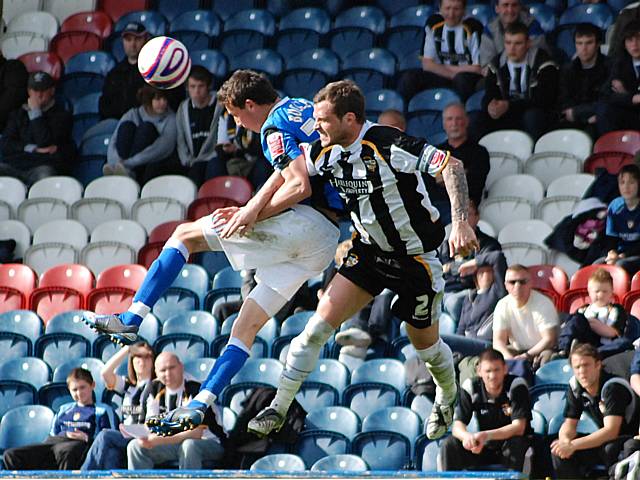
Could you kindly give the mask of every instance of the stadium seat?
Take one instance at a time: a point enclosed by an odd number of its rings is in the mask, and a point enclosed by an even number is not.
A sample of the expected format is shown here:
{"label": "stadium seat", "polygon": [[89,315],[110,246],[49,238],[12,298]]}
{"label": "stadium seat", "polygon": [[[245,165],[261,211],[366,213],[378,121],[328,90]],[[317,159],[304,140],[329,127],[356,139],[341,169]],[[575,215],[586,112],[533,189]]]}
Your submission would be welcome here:
{"label": "stadium seat", "polygon": [[614,152],[620,152],[634,155],[640,148],[640,132],[633,130],[619,130],[607,133],[599,137],[596,141],[593,147],[593,153]]}
{"label": "stadium seat", "polygon": [[266,455],[260,458],[253,463],[250,468],[251,471],[280,472],[301,472],[305,470],[305,463],[299,456],[285,453],[274,454]]}
{"label": "stadium seat", "polygon": [[17,216],[18,206],[25,200],[27,193],[27,187],[19,180],[15,178],[6,176],[0,176],[0,203],[9,205],[13,219]]}
{"label": "stadium seat", "polygon": [[404,101],[397,91],[389,89],[381,89],[379,90],[371,91],[365,94],[365,103],[367,116],[376,120],[379,114],[386,110],[392,109],[400,112],[404,112]]}
{"label": "stadium seat", "polygon": [[63,65],[62,61],[57,54],[50,52],[31,52],[20,56],[18,59],[24,64],[28,72],[44,71],[51,75],[56,81],[60,79],[63,69]]}
{"label": "stadium seat", "polygon": [[340,406],[333,406],[310,411],[305,420],[305,431],[314,431],[332,432],[341,435],[349,441],[360,431],[360,421],[357,415],[353,411],[348,408]]}
{"label": "stadium seat", "polygon": [[329,32],[331,24],[331,18],[326,10],[319,8],[308,7],[295,9],[281,18],[279,24],[276,49],[283,57],[288,58],[300,53],[304,51],[320,47],[322,37]]}
{"label": "stadium seat", "polygon": [[215,358],[207,357],[205,358],[201,358],[187,362],[184,365],[185,375],[189,375],[196,381],[201,383],[205,381],[216,360]]}
{"label": "stadium seat", "polygon": [[42,52],[48,50],[48,40],[41,35],[27,32],[16,32],[12,33],[7,33],[3,35],[0,48],[3,56],[7,59],[16,59],[25,54],[33,52]]}
{"label": "stadium seat", "polygon": [[2,18],[5,23],[9,23],[15,17],[23,13],[38,11],[42,9],[42,0],[7,0],[3,1],[2,14]]}
{"label": "stadium seat", "polygon": [[209,344],[193,335],[185,334],[179,334],[176,333],[167,335],[160,335],[153,344],[153,348],[156,354],[165,351],[173,352],[184,362],[197,359],[203,357],[207,357],[209,353]]}
{"label": "stadium seat", "polygon": [[148,237],[148,242],[138,253],[138,263],[148,268],[158,255],[162,249],[165,243],[172,234],[177,226],[185,221],[181,220],[177,220],[175,221],[164,222],[152,229]]}
{"label": "stadium seat", "polygon": [[400,470],[407,467],[411,460],[411,443],[405,438],[392,432],[367,432],[358,435],[354,440],[352,447],[352,452],[361,457],[369,466],[373,470]]}
{"label": "stadium seat", "polygon": [[634,156],[628,153],[614,152],[600,152],[592,154],[585,162],[584,169],[585,173],[594,174],[599,169],[605,169],[612,175],[617,175],[621,168],[626,165],[634,163]]}
{"label": "stadium seat", "polygon": [[195,310],[177,314],[170,317],[164,321],[161,334],[166,335],[176,333],[190,334],[201,338],[210,344],[216,336],[218,329],[217,321],[210,312]]}
{"label": "stadium seat", "polygon": [[130,246],[120,242],[101,242],[99,243],[90,243],[85,246],[80,253],[80,262],[86,265],[96,276],[106,269],[117,265],[135,263],[138,252]]}
{"label": "stadium seat", "polygon": [[543,383],[530,388],[530,392],[531,402],[533,409],[541,413],[547,421],[551,420],[557,413],[562,413],[564,408],[568,383],[560,384],[553,384]]}
{"label": "stadium seat", "polygon": [[569,289],[569,281],[566,273],[560,268],[554,265],[548,265],[541,264],[539,265],[532,265],[528,267],[531,277],[532,287],[545,293],[549,294],[557,299],[556,303],[556,307],[560,307],[559,303],[560,297]]}
{"label": "stadium seat", "polygon": [[128,308],[135,293],[142,283],[147,272],[146,268],[140,265],[134,264],[129,265],[119,265],[103,270],[98,276],[95,289],[91,291],[87,297],[86,305],[88,309],[97,313],[118,313]]}
{"label": "stadium seat", "polygon": [[105,198],[118,201],[124,206],[127,215],[131,212],[131,208],[140,195],[140,187],[136,181],[128,177],[122,176],[108,176],[99,178],[89,183],[85,189],[84,198]]}
{"label": "stadium seat", "polygon": [[386,48],[399,58],[408,55],[415,55],[416,57],[421,54],[421,49],[424,43],[424,30],[427,18],[433,13],[433,7],[430,5],[414,5],[404,8],[391,16],[385,36],[385,44]]}
{"label": "stadium seat", "polygon": [[573,372],[567,359],[560,359],[548,362],[538,369],[535,374],[535,385],[548,384],[568,384],[569,380],[573,376]]}
{"label": "stadium seat", "polygon": [[239,299],[241,284],[242,286],[242,278],[240,272],[234,271],[230,266],[217,272],[213,279],[212,288],[207,294],[205,298],[205,310],[209,311],[213,311],[214,304],[221,299],[230,299],[230,297]]}
{"label": "stadium seat", "polygon": [[165,17],[170,22],[174,21],[174,19],[185,13],[197,10],[201,4],[200,0],[182,0],[179,2],[172,0],[155,0],[155,9]]}
{"label": "stadium seat", "polygon": [[378,48],[373,48],[356,51],[343,59],[342,68],[340,74],[343,78],[351,79],[359,85],[363,92],[371,92],[386,87],[395,73],[396,60],[392,53],[384,49]]}
{"label": "stadium seat", "polygon": [[44,11],[33,11],[31,12],[23,13],[13,18],[7,25],[7,33],[21,32],[24,33],[31,33],[43,36],[49,42],[58,32],[58,23],[56,19],[51,13]]}
{"label": "stadium seat", "polygon": [[337,405],[349,381],[349,372],[345,365],[334,359],[325,358],[319,360],[315,368],[309,375],[301,387],[301,392],[305,394],[305,397],[309,397],[312,393],[316,395],[318,401],[322,401],[322,397],[329,397],[334,396],[334,404]]}
{"label": "stadium seat", "polygon": [[275,20],[272,14],[266,10],[256,9],[240,10],[224,20],[224,31],[220,40],[220,50],[231,60],[232,66],[236,57],[251,50],[265,48],[267,38],[273,36],[275,32]]}
{"label": "stadium seat", "polygon": [[557,23],[555,13],[552,7],[544,3],[531,3],[526,6],[530,14],[537,20],[545,34],[551,33],[555,28]]}
{"label": "stadium seat", "polygon": [[359,6],[350,8],[342,12],[336,17],[332,31],[330,33],[330,48],[343,60],[356,51],[374,47],[376,42],[376,38],[384,33],[386,24],[386,20],[384,12],[377,7],[369,6]]}
{"label": "stadium seat", "polygon": [[286,67],[283,73],[281,82],[282,88],[288,95],[310,99],[312,99],[316,92],[337,75],[339,67],[339,57],[332,51],[325,48],[319,48],[305,51],[286,59]]}
{"label": "stadium seat", "polygon": [[33,386],[36,391],[50,380],[51,376],[51,372],[49,366],[42,359],[34,357],[22,357],[0,362],[0,381],[5,381],[9,380],[22,382]]}
{"label": "stadium seat", "polygon": [[[171,36],[184,44],[190,52],[197,50],[207,50],[211,45],[214,38],[219,36],[222,28],[220,20],[214,12],[206,10],[189,9],[180,14],[171,21],[170,28]],[[170,4],[177,4],[171,0]]]}
{"label": "stadium seat", "polygon": [[208,290],[209,284],[209,278],[205,270],[198,265],[185,264],[181,272],[171,285],[159,298],[152,310],[153,314],[162,322],[174,315],[180,313],[184,313],[201,308],[205,294]]}
{"label": "stadium seat", "polygon": [[272,357],[277,358],[284,346],[289,344],[293,338],[303,331],[309,319],[314,312],[310,311],[302,311],[290,316],[283,321],[278,338],[274,341],[272,349]]}
{"label": "stadium seat", "polygon": [[190,221],[195,221],[203,217],[208,216],[213,212],[219,208],[234,206],[241,206],[232,200],[218,197],[205,197],[203,198],[198,198],[189,204],[187,211],[187,219]]}
{"label": "stadium seat", "polygon": [[71,359],[86,357],[91,355],[91,345],[89,341],[83,337],[79,335],[71,333],[55,333],[51,334],[46,334],[37,339],[35,346],[35,355],[45,361],[54,370],[59,365]]}
{"label": "stadium seat", "polygon": [[[587,288],[571,288],[564,293],[560,301],[560,311],[568,313],[575,313],[577,309],[586,304],[591,303]],[[623,297],[621,297],[614,292],[613,301],[616,303],[620,303]],[[614,284],[615,286],[615,279]]]}
{"label": "stadium seat", "polygon": [[170,198],[176,200],[186,208],[196,197],[197,188],[191,179],[182,175],[164,175],[152,179],[144,185],[140,193],[140,199],[151,198]]}
{"label": "stadium seat", "polygon": [[414,96],[410,101],[407,108],[408,113],[407,132],[412,135],[424,137],[428,137],[432,143],[437,144],[433,137],[436,134],[443,132],[442,119],[442,112],[448,104],[459,101],[459,97],[454,91],[447,89],[430,89],[421,92]]}
{"label": "stadium seat", "polygon": [[495,152],[509,153],[517,157],[524,162],[528,159],[532,152],[534,143],[531,137],[525,132],[517,130],[500,130],[486,135],[479,140],[480,145],[484,146],[490,153]]}
{"label": "stadium seat", "polygon": [[549,225],[554,226],[558,224],[561,220],[572,213],[575,206],[580,200],[578,197],[568,196],[556,196],[543,199],[538,205],[536,211],[536,218],[541,219]]}
{"label": "stadium seat", "polygon": [[349,454],[339,454],[335,455],[330,455],[322,458],[317,461],[311,466],[310,470],[316,472],[330,472],[342,474],[344,472],[365,472],[369,470],[369,467],[365,461],[357,455]]}
{"label": "stadium seat", "polygon": [[101,371],[104,367],[104,364],[101,360],[91,357],[71,360],[60,365],[53,371],[52,382],[61,382],[66,383],[66,379],[72,369],[80,367],[90,371],[97,386],[100,386],[102,390],[95,389],[95,395],[99,402],[102,397],[102,392],[105,387],[101,375]]}
{"label": "stadium seat", "polygon": [[40,405],[33,405],[29,406],[20,406],[10,410],[3,416],[0,422],[0,451],[4,451],[10,448],[43,442],[50,432],[54,416],[54,412],[50,408]]}
{"label": "stadium seat", "polygon": [[433,403],[430,398],[424,395],[416,395],[411,401],[410,407],[412,411],[418,414],[419,417],[424,421],[426,421],[431,413],[433,407]]}
{"label": "stadium seat", "polygon": [[605,269],[610,273],[613,279],[613,292],[621,298],[629,291],[630,279],[629,275],[626,270],[621,267],[614,265],[597,264],[593,265],[588,265],[581,268],[573,275],[571,277],[569,286],[571,289],[582,288],[587,288],[588,278],[598,269]]}
{"label": "stadium seat", "polygon": [[100,37],[94,33],[88,32],[61,32],[54,37],[51,42],[50,50],[56,53],[64,63],[78,53],[96,50],[100,49],[102,41]]}
{"label": "stadium seat", "polygon": [[62,32],[73,31],[85,31],[94,33],[104,40],[108,38],[112,33],[113,25],[111,18],[105,13],[101,11],[85,11],[76,13],[69,16],[62,22],[60,30]]}
{"label": "stadium seat", "polygon": [[446,437],[434,441],[428,440],[425,435],[421,435],[416,442],[415,447],[415,459],[414,464],[419,471],[428,472],[433,472],[441,470],[440,465],[440,460],[439,455],[441,446]]}
{"label": "stadium seat", "polygon": [[212,8],[221,18],[225,22],[233,15],[244,10],[254,9],[256,5],[254,0],[217,0],[212,3]]}
{"label": "stadium seat", "polygon": [[[576,427],[576,432],[580,435],[586,435],[593,433],[599,429],[598,425],[587,415],[583,413]],[[563,423],[565,418],[562,412],[561,412],[548,420],[548,435],[551,436],[557,435]]]}
{"label": "stadium seat", "polygon": [[95,227],[91,235],[90,243],[105,242],[116,242],[123,243],[129,246],[136,252],[145,245],[146,239],[146,233],[143,227],[137,222],[130,220],[113,220],[102,223]]}
{"label": "stadium seat", "polygon": [[119,18],[115,23],[114,32],[118,34],[123,31],[127,24],[131,22],[138,22],[143,24],[152,37],[165,35],[167,31],[167,22],[164,16],[157,11],[149,10],[140,10],[136,11],[130,11]]}
{"label": "stadium seat", "polygon": [[387,16],[394,16],[408,9],[417,7],[420,2],[417,0],[376,0],[374,3],[384,11]]}
{"label": "stadium seat", "polygon": [[565,196],[567,195],[582,198],[587,190],[594,181],[594,177],[592,174],[580,173],[579,174],[563,176],[557,178],[548,185],[546,197]]}
{"label": "stadium seat", "polygon": [[530,219],[534,218],[535,207],[530,201],[522,198],[514,197],[496,197],[483,200],[480,206],[480,218],[488,223],[498,232],[503,228],[512,222],[525,219]]}
{"label": "stadium seat", "polygon": [[[27,341],[27,345],[31,342],[31,348],[27,347],[27,351],[33,351],[32,346],[43,331],[43,323],[36,313],[29,310],[21,310],[17,309],[0,313],[0,339],[4,342],[16,339]],[[11,335],[4,335],[8,333]]]}
{"label": "stadium seat", "polygon": [[267,358],[263,358],[259,359],[249,358],[241,369],[232,379],[230,383],[223,391],[221,395],[223,405],[228,406],[237,413],[240,413],[242,401],[251,390],[259,386],[264,386],[277,388],[280,376],[282,372],[283,366],[278,360]]}
{"label": "stadium seat", "polygon": [[24,309],[28,307],[30,295],[36,287],[37,280],[36,275],[32,269],[25,265],[7,263],[9,264],[0,264],[0,298],[1,302],[0,312],[8,312],[13,310]]}
{"label": "stadium seat", "polygon": [[112,132],[95,135],[89,137],[85,136],[80,146],[80,151],[83,156],[101,156],[106,158],[108,147],[112,134]]}
{"label": "stadium seat", "polygon": [[489,190],[489,198],[502,197],[519,197],[530,201],[533,205],[537,205],[544,196],[544,187],[538,179],[530,175],[524,174],[518,174],[514,175],[510,175],[497,179],[491,186]]}
{"label": "stadium seat", "polygon": [[474,93],[466,100],[465,105],[465,109],[468,114],[474,112],[478,112],[483,110],[482,105],[482,100],[485,94],[485,90],[481,90]]}
{"label": "stadium seat", "polygon": [[522,220],[511,222],[499,231],[498,240],[501,244],[510,243],[529,243],[545,247],[544,240],[552,231],[551,227],[546,223],[538,219],[532,219],[528,220]]}
{"label": "stadium seat", "polygon": [[85,227],[73,220],[55,220],[38,227],[34,234],[32,246],[25,253],[24,262],[32,268],[39,274],[56,265],[76,263],[79,256],[78,252],[87,243],[87,235]]}
{"label": "stadium seat", "polygon": [[[120,347],[115,344],[105,335],[101,335],[95,342],[93,348],[93,356],[100,359],[106,363],[116,352],[120,350]],[[150,312],[144,319],[140,327],[138,334],[140,338],[146,340],[151,346],[159,336],[160,325],[157,319]],[[118,313],[124,310],[120,310],[119,312],[109,312],[112,313]]]}
{"label": "stadium seat", "polygon": [[28,199],[43,198],[55,198],[64,201],[68,206],[81,198],[83,189],[81,184],[77,180],[72,177],[66,176],[52,176],[40,180],[33,184],[29,190]]}
{"label": "stadium seat", "polygon": [[260,48],[262,49],[253,49],[233,55],[229,55],[230,60],[230,70],[245,69],[250,69],[262,72],[273,78],[277,78],[282,73],[284,63],[282,58],[278,53],[273,50]]}
{"label": "stadium seat", "polygon": [[132,219],[136,221],[142,225],[148,233],[158,226],[170,220],[179,221],[185,217],[186,209],[180,202],[171,198],[149,197],[151,198],[142,198],[135,202],[132,208]]}
{"label": "stadium seat", "polygon": [[21,381],[7,380],[0,380],[0,418],[5,415],[6,412],[13,408],[21,406],[32,405],[37,403],[37,392],[34,387]]}
{"label": "stadium seat", "polygon": [[375,411],[365,417],[362,423],[362,432],[393,432],[403,436],[413,444],[414,440],[422,433],[422,421],[418,414],[410,409],[405,407],[388,407],[383,409]]}
{"label": "stadium seat", "polygon": [[216,50],[204,49],[190,52],[190,56],[192,60],[192,65],[199,65],[203,66],[213,74],[215,78],[214,86],[217,86],[222,80],[226,78],[228,69],[228,61],[224,54]]}
{"label": "stadium seat", "polygon": [[70,310],[58,314],[51,318],[47,324],[46,322],[45,334],[60,333],[71,333],[76,334],[85,338],[92,344],[98,338],[98,334],[84,323],[81,316],[86,312],[83,310]]}
{"label": "stadium seat", "polygon": [[528,266],[550,262],[549,255],[549,251],[546,247],[542,247],[531,243],[510,243],[508,244],[504,244],[502,250],[505,256],[508,265],[518,263],[528,267]]}
{"label": "stadium seat", "polygon": [[330,455],[346,454],[349,450],[349,440],[342,435],[336,432],[321,430],[306,430],[299,433],[297,439],[295,449],[295,453],[300,456],[307,465],[312,465],[320,459]]}
{"label": "stadium seat", "polygon": [[[251,356],[254,358],[264,358],[268,357],[269,351],[277,332],[278,324],[274,318],[270,318],[258,332],[251,348]],[[226,318],[220,328],[220,334],[212,341],[210,352],[213,356],[219,356],[226,345],[230,336],[232,326],[237,314],[233,314]]]}
{"label": "stadium seat", "polygon": [[[120,201],[114,199],[101,197],[86,197],[74,203],[71,207],[71,218],[77,220],[85,226],[88,231],[92,231],[101,224],[111,221],[120,221],[127,217],[128,213]],[[120,177],[124,179],[129,177]],[[113,177],[104,177],[107,178],[115,178]]]}
{"label": "stadium seat", "polygon": [[54,15],[60,25],[70,16],[79,12],[87,12],[96,10],[96,0],[43,0],[43,10]]}
{"label": "stadium seat", "polygon": [[[58,85],[57,90],[61,94],[74,105],[74,124],[82,121],[84,130],[78,132],[78,126],[74,132],[74,140],[78,146],[83,138],[80,134],[84,134],[86,130],[98,123],[100,119],[98,112],[98,101],[101,95],[104,85],[104,76],[98,73],[86,72],[79,72],[64,75]],[[77,109],[87,109],[91,101],[83,98],[93,94],[93,108],[89,111],[82,112]],[[81,103],[81,105],[76,106],[77,103]],[[94,114],[90,117],[87,115]]]}
{"label": "stadium seat", "polygon": [[524,173],[535,177],[540,180],[545,188],[556,179],[560,176],[572,175],[580,173],[582,169],[582,161],[576,155],[559,152],[542,152],[540,153],[534,153],[524,164]]}
{"label": "stadium seat", "polygon": [[109,15],[112,21],[116,22],[125,14],[133,11],[144,10],[148,7],[148,0],[127,0],[127,2],[123,2],[120,0],[100,0],[100,9]]}
{"label": "stadium seat", "polygon": [[101,77],[105,77],[111,69],[115,67],[115,60],[109,53],[102,51],[85,51],[77,54],[71,57],[67,62],[65,66],[65,74],[69,79],[75,76],[90,75],[96,75]]}
{"label": "stadium seat", "polygon": [[605,31],[608,26],[612,24],[614,19],[613,13],[607,4],[581,4],[569,8],[560,16],[559,23],[560,26],[567,25],[573,25],[581,23],[590,23]]}
{"label": "stadium seat", "polygon": [[582,162],[591,154],[592,142],[591,137],[581,130],[573,129],[557,129],[545,134],[536,141],[533,152],[535,154],[549,152],[560,152],[572,155],[576,157]]}

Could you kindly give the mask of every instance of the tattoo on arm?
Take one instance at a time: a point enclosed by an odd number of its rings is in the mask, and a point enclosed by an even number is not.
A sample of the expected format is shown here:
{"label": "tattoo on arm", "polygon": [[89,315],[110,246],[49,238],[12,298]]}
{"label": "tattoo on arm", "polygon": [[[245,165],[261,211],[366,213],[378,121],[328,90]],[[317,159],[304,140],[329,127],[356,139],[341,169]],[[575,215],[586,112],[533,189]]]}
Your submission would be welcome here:
{"label": "tattoo on arm", "polygon": [[462,162],[451,156],[447,165],[442,172],[444,183],[451,202],[452,218],[453,221],[467,221],[468,217],[468,202],[469,204],[468,188],[465,173]]}

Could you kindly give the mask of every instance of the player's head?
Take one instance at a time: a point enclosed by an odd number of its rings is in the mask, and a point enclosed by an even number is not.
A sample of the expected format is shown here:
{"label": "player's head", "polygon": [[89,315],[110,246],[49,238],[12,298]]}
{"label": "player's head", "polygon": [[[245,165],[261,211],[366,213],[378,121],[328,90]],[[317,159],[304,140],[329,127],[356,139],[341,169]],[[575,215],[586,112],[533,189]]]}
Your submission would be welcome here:
{"label": "player's head", "polygon": [[366,119],[365,114],[365,101],[363,93],[357,85],[351,80],[342,80],[327,84],[314,96],[314,117],[316,121],[315,128],[320,135],[320,141],[323,146],[338,144],[346,147],[355,141]]}
{"label": "player's head", "polygon": [[189,97],[197,106],[201,107],[210,99],[210,92],[213,81],[213,75],[204,67],[200,65],[194,65],[191,69],[187,81],[187,89]]}
{"label": "player's head", "polygon": [[182,363],[178,357],[174,353],[165,351],[158,355],[155,361],[155,367],[157,378],[167,387],[174,390],[179,388],[183,384],[184,376],[184,368]]}
{"label": "player's head", "polygon": [[95,387],[95,383],[90,371],[83,368],[74,368],[66,378],[68,389],[73,400],[81,406],[84,406],[93,404],[93,390]]}
{"label": "player's head", "polygon": [[236,125],[244,127],[255,132],[259,132],[272,106],[278,99],[278,94],[269,81],[263,74],[250,70],[238,70],[222,85],[217,94],[218,99],[235,119]]}
{"label": "player's head", "polygon": [[569,360],[575,376],[578,381],[583,388],[587,389],[598,384],[600,379],[600,374],[602,367],[601,357],[598,351],[593,345],[586,343],[579,343],[572,348],[569,356]]}
{"label": "player's head", "polygon": [[504,357],[502,353],[492,348],[487,348],[481,352],[478,358],[478,363],[476,369],[477,374],[482,380],[485,386],[485,388],[491,392],[497,392],[501,391],[508,371]]}
{"label": "player's head", "polygon": [[151,115],[161,115],[165,113],[169,107],[168,98],[168,91],[157,89],[145,83],[137,92],[137,99],[140,105]]}
{"label": "player's head", "polygon": [[146,341],[139,341],[129,347],[128,372],[128,377],[131,384],[137,384],[139,379],[152,379],[156,377],[154,366],[155,354],[151,346]]}
{"label": "player's head", "polygon": [[630,164],[622,167],[617,175],[618,186],[621,196],[626,200],[634,200],[639,196],[640,176],[640,169],[634,164]]}
{"label": "player's head", "polygon": [[394,127],[404,132],[406,128],[406,120],[403,114],[399,111],[395,109],[387,109],[379,114],[377,121],[378,124]]}
{"label": "player's head", "polygon": [[597,307],[603,307],[612,303],[613,299],[613,279],[610,273],[605,268],[598,268],[589,278],[587,288],[590,300],[593,305]]}
{"label": "player's head", "polygon": [[505,27],[504,42],[505,54],[509,60],[516,63],[523,62],[525,59],[530,46],[528,27],[521,22],[517,21]]}
{"label": "player's head", "polygon": [[529,299],[531,291],[531,274],[525,266],[519,264],[515,264],[508,267],[505,274],[505,287],[508,293],[515,299],[518,306],[520,307],[526,304]]}

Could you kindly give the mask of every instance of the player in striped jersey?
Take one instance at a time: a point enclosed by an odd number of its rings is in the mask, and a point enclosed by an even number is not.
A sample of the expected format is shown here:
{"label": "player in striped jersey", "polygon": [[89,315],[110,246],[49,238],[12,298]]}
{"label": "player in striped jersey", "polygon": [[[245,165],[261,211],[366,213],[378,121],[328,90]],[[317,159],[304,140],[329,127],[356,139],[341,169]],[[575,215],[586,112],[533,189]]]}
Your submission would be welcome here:
{"label": "player in striped jersey", "polygon": [[303,332],[291,342],[277,394],[270,406],[249,422],[249,430],[262,436],[282,427],[286,413],[299,387],[315,366],[322,347],[341,323],[358,311],[386,287],[400,295],[393,312],[407,323],[407,332],[420,357],[425,363],[437,386],[434,407],[425,428],[428,438],[435,439],[445,434],[452,421],[457,391],[451,350],[439,337],[438,324],[444,285],[441,266],[436,250],[446,235],[437,210],[431,203],[422,178],[422,172],[434,176],[441,173],[451,201],[453,225],[449,241],[451,251],[462,251],[477,248],[477,239],[467,220],[468,195],[464,169],[460,161],[428,144],[425,140],[408,136],[395,128],[382,126],[366,121],[364,98],[359,88],[351,80],[330,83],[316,95],[314,107],[315,127],[321,137],[305,152],[310,176],[319,175],[327,179],[338,191],[345,202],[356,230],[352,248],[347,254],[339,271],[331,282]]}

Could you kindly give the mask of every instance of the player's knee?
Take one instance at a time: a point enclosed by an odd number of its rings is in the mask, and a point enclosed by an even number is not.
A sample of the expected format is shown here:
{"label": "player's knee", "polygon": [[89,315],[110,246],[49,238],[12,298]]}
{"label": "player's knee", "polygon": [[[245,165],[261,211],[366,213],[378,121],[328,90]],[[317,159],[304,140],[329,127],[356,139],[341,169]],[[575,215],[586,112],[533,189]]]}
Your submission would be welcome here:
{"label": "player's knee", "polygon": [[333,333],[334,329],[330,324],[317,314],[314,314],[309,320],[303,331],[299,336],[301,342],[311,345],[319,346],[323,346]]}
{"label": "player's knee", "polygon": [[282,309],[288,300],[277,292],[262,283],[258,283],[251,291],[247,297],[251,299],[270,317],[274,316],[278,311]]}
{"label": "player's knee", "polygon": [[174,231],[170,239],[175,242],[179,242],[186,247],[190,254],[201,250],[203,242],[206,242],[200,226],[197,222],[189,222],[178,225]]}

